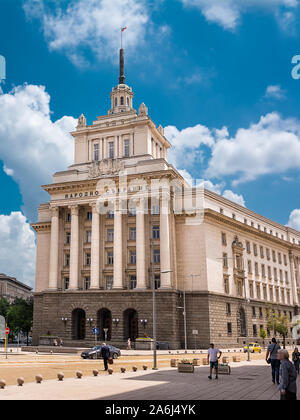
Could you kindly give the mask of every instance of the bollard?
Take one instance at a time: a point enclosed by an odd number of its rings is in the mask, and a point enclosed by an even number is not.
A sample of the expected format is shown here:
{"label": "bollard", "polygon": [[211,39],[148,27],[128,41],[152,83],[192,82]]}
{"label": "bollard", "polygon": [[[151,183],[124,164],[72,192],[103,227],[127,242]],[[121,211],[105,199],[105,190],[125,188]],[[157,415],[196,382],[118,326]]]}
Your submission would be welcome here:
{"label": "bollard", "polygon": [[59,381],[63,381],[64,377],[64,374],[61,372],[60,371],[57,375]]}
{"label": "bollard", "polygon": [[24,382],[24,378],[23,377],[19,377],[18,379],[17,377],[17,382],[18,386],[23,386]]}
{"label": "bollard", "polygon": [[81,379],[83,375],[81,371],[77,371],[76,374],[77,378],[80,379]]}
{"label": "bollard", "polygon": [[113,369],[109,368],[108,371],[109,376],[110,375],[113,374]]}
{"label": "bollard", "polygon": [[137,367],[135,366],[132,367],[133,372],[136,372],[137,371]]}
{"label": "bollard", "polygon": [[121,373],[125,373],[126,372],[126,368],[122,367],[120,368],[121,372]]}
{"label": "bollard", "polygon": [[100,372],[96,369],[93,370],[93,374],[96,378],[97,377],[99,373]]}
{"label": "bollard", "polygon": [[42,375],[38,374],[39,375],[36,375],[35,379],[37,384],[41,384],[43,379]]}
{"label": "bollard", "polygon": [[3,379],[1,379],[0,382],[0,389],[4,389],[6,385],[6,381]]}
{"label": "bollard", "polygon": [[147,366],[145,365],[143,365],[143,370],[146,371],[147,370]]}

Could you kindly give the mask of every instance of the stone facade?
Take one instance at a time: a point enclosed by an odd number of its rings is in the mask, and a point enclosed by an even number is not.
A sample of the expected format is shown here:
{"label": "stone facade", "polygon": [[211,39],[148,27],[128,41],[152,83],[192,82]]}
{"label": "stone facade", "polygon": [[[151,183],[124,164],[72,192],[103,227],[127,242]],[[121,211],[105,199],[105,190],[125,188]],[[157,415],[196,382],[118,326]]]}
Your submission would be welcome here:
{"label": "stone facade", "polygon": [[0,275],[0,298],[6,298],[9,302],[13,302],[17,298],[21,298],[27,300],[33,297],[32,288],[17,280],[16,278],[8,276],[2,273]]}
{"label": "stone facade", "polygon": [[43,187],[50,195],[50,202],[40,205],[38,222],[32,225],[37,233],[37,257],[33,336],[34,344],[39,344],[39,337],[49,334],[62,337],[66,345],[93,345],[92,327],[98,326],[100,330],[98,340],[103,340],[105,329],[108,341],[122,347],[129,337],[133,340],[142,335],[152,336],[152,284],[157,288],[157,340],[169,343],[171,348],[184,347],[183,295],[186,295],[186,318],[188,347],[206,348],[212,340],[219,346],[235,347],[244,343],[248,332],[248,339],[259,341],[259,330],[266,327],[266,310],[270,307],[290,318],[289,337],[291,342],[292,317],[297,314],[300,300],[300,233],[270,220],[201,187],[191,188],[167,159],[171,145],[165,137],[163,128],[155,125],[148,115],[148,108],[143,103],[137,113],[133,107],[133,90],[122,82],[111,91],[111,110],[88,126],[83,114],[79,119],[77,129],[74,133],[75,163],[65,170],[54,174],[52,183]]}

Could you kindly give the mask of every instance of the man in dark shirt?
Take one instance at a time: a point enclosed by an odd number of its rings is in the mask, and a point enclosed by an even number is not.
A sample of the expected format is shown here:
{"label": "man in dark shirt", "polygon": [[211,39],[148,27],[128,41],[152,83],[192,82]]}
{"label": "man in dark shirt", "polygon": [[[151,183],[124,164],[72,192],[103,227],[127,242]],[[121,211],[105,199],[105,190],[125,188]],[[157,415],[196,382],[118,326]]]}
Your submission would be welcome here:
{"label": "man in dark shirt", "polygon": [[106,343],[103,343],[102,345],[101,352],[101,357],[103,358],[104,364],[104,368],[106,372],[108,369],[108,360],[110,357],[110,350]]}
{"label": "man in dark shirt", "polygon": [[278,385],[279,385],[280,364],[280,362],[278,359],[277,355],[279,350],[280,350],[280,346],[277,342],[275,338],[272,338],[272,343],[268,346],[266,356],[266,361],[270,358],[271,367],[272,369],[272,381],[275,385],[275,379]]}

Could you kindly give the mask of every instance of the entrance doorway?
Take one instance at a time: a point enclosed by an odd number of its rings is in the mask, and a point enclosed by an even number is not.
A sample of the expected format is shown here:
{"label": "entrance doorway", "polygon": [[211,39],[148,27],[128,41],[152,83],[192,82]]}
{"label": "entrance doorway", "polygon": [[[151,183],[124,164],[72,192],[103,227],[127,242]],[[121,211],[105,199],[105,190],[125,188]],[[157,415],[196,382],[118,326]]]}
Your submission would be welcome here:
{"label": "entrance doorway", "polygon": [[124,313],[124,340],[128,340],[130,337],[131,341],[135,341],[138,336],[138,314],[136,310],[132,309],[127,309]]}
{"label": "entrance doorway", "polygon": [[85,339],[86,331],[86,316],[85,311],[79,308],[76,309],[72,311],[72,339],[75,340],[83,340]]}
{"label": "entrance doorway", "polygon": [[[97,325],[99,329],[99,339],[105,341],[111,341],[112,331],[112,316],[111,311],[105,308],[102,309],[97,312]],[[106,335],[104,329],[107,329]]]}

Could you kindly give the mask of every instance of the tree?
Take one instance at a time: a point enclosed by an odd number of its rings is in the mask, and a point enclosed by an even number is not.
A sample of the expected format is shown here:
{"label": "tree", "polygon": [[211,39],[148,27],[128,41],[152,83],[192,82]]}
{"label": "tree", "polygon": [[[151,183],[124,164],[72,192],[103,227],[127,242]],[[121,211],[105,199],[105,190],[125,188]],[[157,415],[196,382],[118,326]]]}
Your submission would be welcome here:
{"label": "tree", "polygon": [[260,332],[259,334],[263,341],[263,347],[265,347],[265,341],[264,341],[267,335],[267,331],[263,328],[262,329],[261,327]]}
{"label": "tree", "polygon": [[268,309],[267,318],[267,327],[269,330],[273,329],[275,335],[277,331],[283,338],[283,346],[285,349],[285,339],[288,333],[288,330],[289,320],[288,316],[284,314],[280,315],[275,313],[275,311],[271,308]]}
{"label": "tree", "polygon": [[28,344],[28,335],[32,327],[33,315],[33,300],[27,300],[29,301],[23,299],[17,298],[10,307],[7,314],[8,323],[11,331],[13,334],[17,334],[21,332],[26,333],[27,337],[27,346]]}
{"label": "tree", "polygon": [[1,315],[5,318],[7,317],[7,313],[9,309],[10,305],[8,301],[4,298],[1,298],[0,301],[0,315]]}

